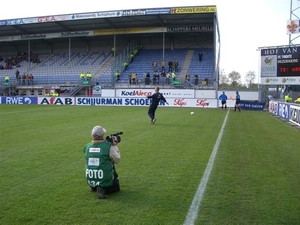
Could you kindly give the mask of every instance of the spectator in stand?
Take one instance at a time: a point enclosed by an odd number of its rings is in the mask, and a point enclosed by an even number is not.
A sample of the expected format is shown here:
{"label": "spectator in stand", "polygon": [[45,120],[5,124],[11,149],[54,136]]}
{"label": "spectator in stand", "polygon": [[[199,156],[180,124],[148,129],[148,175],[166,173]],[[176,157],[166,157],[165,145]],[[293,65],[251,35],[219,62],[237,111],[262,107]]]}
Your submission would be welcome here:
{"label": "spectator in stand", "polygon": [[292,101],[292,97],[291,99],[290,94],[286,94],[285,97],[285,102],[289,102]]}
{"label": "spectator in stand", "polygon": [[26,77],[27,85],[31,84],[30,83],[30,79],[31,79],[29,74],[27,74]]}
{"label": "spectator in stand", "polygon": [[136,79],[137,79],[137,75],[134,71],[131,75],[132,84],[136,85],[137,84]]}
{"label": "spectator in stand", "polygon": [[173,62],[170,60],[168,63],[168,72],[173,72]]}
{"label": "spectator in stand", "polygon": [[132,82],[132,75],[130,74],[128,74],[128,79],[130,86]]}
{"label": "spectator in stand", "polygon": [[25,85],[26,77],[25,73],[23,73],[22,78],[22,85]]}
{"label": "spectator in stand", "polygon": [[161,70],[164,71],[165,69],[165,64],[166,64],[164,60],[162,60],[161,63]]}
{"label": "spectator in stand", "polygon": [[22,85],[22,80],[21,82],[22,78],[20,74],[19,74],[17,78],[17,83],[18,85]]}
{"label": "spectator in stand", "polygon": [[138,74],[136,73],[135,72],[136,76],[136,85],[138,85],[138,80],[139,82],[138,78]]}
{"label": "spectator in stand", "polygon": [[175,72],[172,72],[171,74],[173,82],[174,81],[176,80],[176,76]]}
{"label": "spectator in stand", "polygon": [[157,72],[157,62],[155,61],[153,62],[152,63],[153,72]]}
{"label": "spectator in stand", "polygon": [[33,80],[34,78],[32,74],[28,75],[30,76],[30,84],[33,85]]}
{"label": "spectator in stand", "polygon": [[116,48],[112,47],[111,51],[112,57],[114,57],[116,52]]}
{"label": "spectator in stand", "polygon": [[202,62],[202,52],[199,52],[198,54],[199,62]]}
{"label": "spectator in stand", "polygon": [[120,79],[120,75],[119,71],[116,71],[115,73],[115,77],[118,82]]}
{"label": "spectator in stand", "polygon": [[19,71],[17,70],[15,74],[16,74],[16,78],[18,86],[19,85],[21,85],[21,76]]}
{"label": "spectator in stand", "polygon": [[161,73],[162,84],[163,83],[164,85],[166,78],[166,73],[164,69],[163,69]]}
{"label": "spectator in stand", "polygon": [[12,69],[12,66],[11,59],[8,59],[7,57],[5,68],[7,70]]}
{"label": "spectator in stand", "polygon": [[206,86],[208,86],[209,78],[207,77],[203,80],[206,82]]}
{"label": "spectator in stand", "polygon": [[177,72],[178,72],[178,70],[179,64],[177,60],[175,60],[173,64],[174,68],[174,71]]}
{"label": "spectator in stand", "polygon": [[21,56],[22,60],[27,60],[27,54],[28,53],[24,52],[20,54],[22,55]]}
{"label": "spectator in stand", "polygon": [[87,79],[90,80],[92,79],[92,73],[88,72],[86,74]]}
{"label": "spectator in stand", "polygon": [[85,75],[82,71],[80,74],[80,79],[83,80],[85,79]]}
{"label": "spectator in stand", "polygon": [[40,63],[40,59],[38,57],[38,55],[37,55],[35,60],[34,63]]}
{"label": "spectator in stand", "polygon": [[125,61],[126,62],[122,62],[124,63],[122,64],[124,68],[124,71],[126,71],[128,67],[128,63]]}
{"label": "spectator in stand", "polygon": [[197,74],[196,76],[195,74],[194,79],[194,85],[198,85],[198,81],[199,83],[198,79],[199,79]]}
{"label": "spectator in stand", "polygon": [[152,84],[155,85],[156,85],[156,74],[154,74],[152,80]]}
{"label": "spectator in stand", "polygon": [[185,77],[185,80],[189,82],[190,82],[190,74],[188,72]]}
{"label": "spectator in stand", "polygon": [[295,103],[300,103],[300,93],[299,95],[295,101]]}
{"label": "spectator in stand", "polygon": [[158,74],[156,74],[156,84],[159,84],[160,80],[160,75]]}
{"label": "spectator in stand", "polygon": [[150,83],[150,74],[148,71],[145,78],[145,85],[149,85]]}
{"label": "spectator in stand", "polygon": [[132,63],[134,59],[134,55],[135,57],[134,53],[131,53],[130,56],[130,63]]}
{"label": "spectator in stand", "polygon": [[170,75],[169,71],[166,75],[166,84],[169,85],[170,83]]}
{"label": "spectator in stand", "polygon": [[16,77],[17,80],[20,73],[18,69],[17,69],[15,73]]}
{"label": "spectator in stand", "polygon": [[5,82],[9,82],[9,76],[6,75],[5,78]]}

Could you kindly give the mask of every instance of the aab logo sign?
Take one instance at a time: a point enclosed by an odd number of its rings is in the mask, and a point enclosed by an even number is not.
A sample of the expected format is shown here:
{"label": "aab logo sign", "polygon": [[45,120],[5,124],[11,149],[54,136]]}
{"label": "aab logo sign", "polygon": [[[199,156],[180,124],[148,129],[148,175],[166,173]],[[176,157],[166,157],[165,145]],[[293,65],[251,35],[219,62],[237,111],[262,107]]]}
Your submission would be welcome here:
{"label": "aab logo sign", "polygon": [[44,105],[73,105],[74,103],[73,98],[65,98],[49,97],[44,97],[46,98],[41,98],[39,102],[39,104]]}

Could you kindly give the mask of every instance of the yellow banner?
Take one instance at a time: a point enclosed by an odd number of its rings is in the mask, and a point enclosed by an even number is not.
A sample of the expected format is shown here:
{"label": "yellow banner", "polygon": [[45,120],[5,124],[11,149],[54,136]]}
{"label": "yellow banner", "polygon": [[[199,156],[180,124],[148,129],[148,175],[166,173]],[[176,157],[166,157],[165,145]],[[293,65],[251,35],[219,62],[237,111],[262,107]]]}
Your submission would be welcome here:
{"label": "yellow banner", "polygon": [[171,9],[172,14],[187,14],[205,13],[212,13],[217,11],[217,10],[216,6],[202,6],[204,7],[198,6],[200,7],[184,7],[172,8],[172,11]]}
{"label": "yellow banner", "polygon": [[125,34],[142,33],[156,33],[167,32],[167,28],[165,27],[150,27],[148,28],[128,28],[114,29],[100,30],[96,30],[94,31],[94,35],[108,35],[121,34]]}

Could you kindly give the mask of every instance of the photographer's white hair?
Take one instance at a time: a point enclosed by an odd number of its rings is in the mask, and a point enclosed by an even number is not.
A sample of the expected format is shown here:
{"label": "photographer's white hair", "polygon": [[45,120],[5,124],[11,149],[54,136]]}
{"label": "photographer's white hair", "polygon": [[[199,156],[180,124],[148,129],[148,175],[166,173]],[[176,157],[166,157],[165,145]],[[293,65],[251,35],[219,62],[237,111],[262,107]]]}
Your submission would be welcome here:
{"label": "photographer's white hair", "polygon": [[96,125],[98,126],[96,126],[93,128],[91,133],[93,140],[104,140],[104,134],[106,133],[106,129],[103,128],[103,127]]}

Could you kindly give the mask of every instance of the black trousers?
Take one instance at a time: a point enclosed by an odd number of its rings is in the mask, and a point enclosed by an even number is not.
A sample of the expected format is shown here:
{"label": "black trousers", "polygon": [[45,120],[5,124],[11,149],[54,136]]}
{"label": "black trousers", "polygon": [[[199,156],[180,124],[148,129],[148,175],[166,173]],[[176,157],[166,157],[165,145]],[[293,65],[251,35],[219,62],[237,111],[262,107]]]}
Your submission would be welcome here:
{"label": "black trousers", "polygon": [[[118,178],[115,178],[113,181],[113,182],[112,186],[106,187],[101,187],[105,190],[105,194],[109,194],[114,193],[120,191],[120,186]],[[97,187],[92,187],[90,186],[92,192],[96,192],[97,191]]]}
{"label": "black trousers", "polygon": [[117,178],[113,180],[113,185],[109,187],[105,187],[104,190],[105,188],[105,194],[109,194],[114,193],[120,191],[120,188],[119,181]]}
{"label": "black trousers", "polygon": [[149,106],[148,113],[148,114],[152,121],[155,117],[155,112],[157,108],[157,105],[150,104],[152,105]]}

